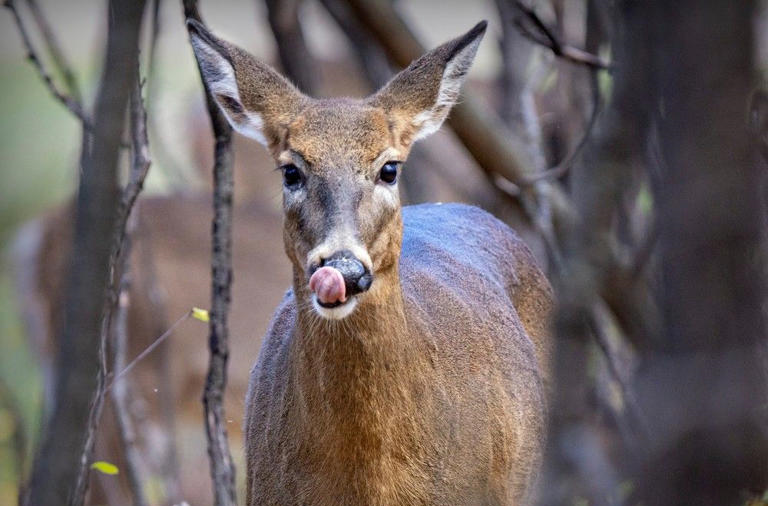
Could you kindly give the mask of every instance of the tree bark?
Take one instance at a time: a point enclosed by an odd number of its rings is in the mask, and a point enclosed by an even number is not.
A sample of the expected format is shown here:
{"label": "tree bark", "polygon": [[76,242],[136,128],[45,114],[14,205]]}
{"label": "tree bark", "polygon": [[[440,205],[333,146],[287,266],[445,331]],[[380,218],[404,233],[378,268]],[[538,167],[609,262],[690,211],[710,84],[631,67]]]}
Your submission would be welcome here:
{"label": "tree bark", "polygon": [[264,0],[267,7],[268,20],[276,40],[281,63],[285,72],[301,91],[312,95],[318,90],[320,83],[320,72],[314,58],[306,46],[300,20],[299,11],[302,0]]}
{"label": "tree bark", "polygon": [[71,497],[80,467],[79,461],[86,436],[90,407],[95,389],[99,359],[99,340],[105,299],[110,276],[109,262],[113,235],[120,202],[118,183],[118,158],[128,100],[135,78],[139,34],[144,4],[142,0],[128,1],[112,0],[109,5],[109,29],[106,55],[93,119],[94,127],[92,134],[84,133],[81,174],[78,190],[72,262],[67,290],[65,322],[61,334],[56,361],[57,380],[53,412],[48,419],[32,472],[27,501],[29,505],[61,504]]}
{"label": "tree bark", "polygon": [[667,2],[654,2],[644,18],[654,41],[654,72],[660,107],[656,108],[662,165],[661,181],[655,194],[659,212],[661,281],[657,298],[662,309],[663,332],[644,349],[639,382],[642,406],[647,411],[653,437],[640,466],[641,476],[639,495],[646,504],[679,504],[716,505],[740,503],[745,492],[762,492],[768,484],[767,386],[761,370],[759,347],[767,337],[762,304],[764,297],[763,225],[760,189],[763,177],[748,128],[748,104],[754,82],[753,61],[753,27],[755,2],[722,0],[703,3],[686,0],[669,9]]}

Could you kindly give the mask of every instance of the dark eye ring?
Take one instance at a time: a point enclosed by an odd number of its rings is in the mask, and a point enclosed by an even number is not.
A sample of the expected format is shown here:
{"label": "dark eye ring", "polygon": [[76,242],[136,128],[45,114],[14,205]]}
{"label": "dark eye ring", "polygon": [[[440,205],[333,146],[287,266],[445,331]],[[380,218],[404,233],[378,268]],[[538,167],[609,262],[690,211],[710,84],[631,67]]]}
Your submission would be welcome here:
{"label": "dark eye ring", "polygon": [[396,161],[389,161],[384,164],[380,171],[379,175],[379,179],[384,182],[388,184],[393,184],[396,182],[398,171],[398,167],[400,166],[400,162]]}
{"label": "dark eye ring", "polygon": [[287,164],[280,167],[283,173],[284,186],[289,187],[296,187],[300,182],[301,184],[302,176],[300,170],[293,164]]}

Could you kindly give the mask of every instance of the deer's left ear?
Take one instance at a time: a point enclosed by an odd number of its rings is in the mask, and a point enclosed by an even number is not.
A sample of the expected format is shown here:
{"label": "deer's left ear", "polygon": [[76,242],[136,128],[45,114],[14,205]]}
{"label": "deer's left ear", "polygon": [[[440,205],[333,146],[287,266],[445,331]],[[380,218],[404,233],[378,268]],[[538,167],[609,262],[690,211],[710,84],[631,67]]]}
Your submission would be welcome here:
{"label": "deer's left ear", "polygon": [[187,25],[192,45],[202,77],[213,98],[218,105],[233,128],[240,133],[256,140],[268,147],[278,142],[282,128],[296,113],[307,100],[297,89],[270,67],[260,62],[238,47],[216,37],[201,24],[193,20],[188,20]]}
{"label": "deer's left ear", "polygon": [[437,131],[458,99],[460,88],[468,72],[487,27],[487,21],[482,21],[465,34],[450,41],[425,54],[397,75],[377,93],[368,99],[371,104],[385,109],[389,115],[400,142],[406,146]]}

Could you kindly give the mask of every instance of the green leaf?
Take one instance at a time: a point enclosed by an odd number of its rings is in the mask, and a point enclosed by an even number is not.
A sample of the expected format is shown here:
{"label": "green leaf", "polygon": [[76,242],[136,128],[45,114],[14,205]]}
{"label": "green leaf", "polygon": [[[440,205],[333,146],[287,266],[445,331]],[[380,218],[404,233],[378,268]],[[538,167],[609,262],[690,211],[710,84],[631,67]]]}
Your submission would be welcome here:
{"label": "green leaf", "polygon": [[96,470],[104,474],[109,475],[118,475],[119,471],[118,467],[108,462],[104,461],[97,461],[91,464],[91,468]]}

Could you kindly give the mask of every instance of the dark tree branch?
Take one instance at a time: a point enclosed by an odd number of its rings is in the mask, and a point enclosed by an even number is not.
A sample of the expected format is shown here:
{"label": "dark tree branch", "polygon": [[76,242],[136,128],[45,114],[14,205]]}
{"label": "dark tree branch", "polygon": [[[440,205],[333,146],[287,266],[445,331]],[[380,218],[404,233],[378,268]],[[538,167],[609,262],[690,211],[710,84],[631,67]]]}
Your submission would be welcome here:
{"label": "dark tree branch", "polygon": [[63,79],[73,100],[82,104],[82,97],[76,77],[68,60],[61,49],[59,42],[36,0],[26,0],[27,4],[44,39],[49,53],[53,62]]}
{"label": "dark tree branch", "polygon": [[300,20],[299,11],[302,0],[265,0],[269,23],[276,41],[281,64],[288,77],[296,84],[299,89],[308,94],[316,94],[320,85],[320,72],[315,60],[306,46]]}
{"label": "dark tree branch", "polygon": [[94,431],[99,417],[105,376],[103,321],[110,304],[105,304],[105,294],[108,294],[116,249],[114,245],[119,215],[118,164],[123,122],[132,85],[135,81],[135,62],[138,56],[138,42],[144,4],[142,0],[127,2],[115,0],[109,3],[109,25],[107,47],[100,85],[96,100],[93,131],[89,142],[83,141],[82,170],[78,193],[72,260],[66,298],[65,322],[57,355],[57,377],[54,409],[49,419],[33,469],[27,505],[67,504],[78,506],[82,504],[87,487]]}
{"label": "dark tree branch", "polygon": [[91,119],[85,111],[78,97],[78,92],[72,72],[67,65],[62,53],[56,44],[47,23],[34,2],[29,2],[36,19],[41,27],[45,38],[48,43],[55,61],[61,68],[66,81],[71,84],[69,94],[58,87],[36,51],[32,43],[27,29],[20,16],[14,0],[5,0],[4,6],[10,11],[13,16],[27,53],[27,57],[52,95],[70,111],[73,115],[77,117],[87,130],[92,131],[93,127]]}
{"label": "dark tree branch", "polygon": [[764,491],[768,485],[768,392],[759,352],[766,339],[765,293],[766,289],[764,194],[765,168],[759,163],[745,114],[755,81],[754,22],[759,1],[703,2],[684,0],[671,10],[667,1],[625,2],[640,22],[635,32],[645,35],[643,47],[653,49],[649,62],[635,62],[635,68],[656,77],[649,92],[656,102],[647,109],[654,114],[663,169],[654,199],[659,219],[659,290],[656,294],[664,332],[640,350],[641,364],[637,382],[639,399],[650,420],[652,441],[639,459],[636,501],[646,504],[738,504],[748,492]]}
{"label": "dark tree branch", "polygon": [[371,86],[371,91],[377,90],[389,81],[393,74],[385,53],[370,34],[359,25],[345,0],[319,0],[349,40],[352,49],[365,75]]}
{"label": "dark tree branch", "polygon": [[585,65],[591,68],[601,70],[608,70],[612,68],[610,63],[591,53],[563,43],[560,39],[539,17],[532,8],[526,6],[522,0],[515,0],[515,5],[522,15],[516,19],[516,24],[524,36],[534,42],[550,49],[556,56],[577,64]]}
{"label": "dark tree branch", "polygon": [[558,179],[566,175],[568,172],[578,160],[591,137],[602,107],[599,92],[593,93],[593,105],[592,112],[581,139],[564,160],[548,170],[525,176],[521,181],[522,186],[530,186],[542,181],[549,180]]}
{"label": "dark tree branch", "polygon": [[132,143],[132,161],[127,184],[122,192],[112,240],[109,262],[110,275],[105,306],[101,325],[99,350],[100,360],[96,391],[89,419],[89,428],[83,453],[76,491],[72,504],[78,505],[83,503],[87,489],[87,482],[90,462],[106,391],[106,382],[108,369],[107,358],[108,342],[114,315],[119,303],[120,283],[121,273],[125,270],[128,260],[125,249],[127,228],[135,202],[142,188],[151,163],[149,156],[146,129],[146,113],[142,103],[138,56],[138,46],[136,46],[136,60],[134,66],[135,83],[130,99],[130,123]]}
{"label": "dark tree branch", "polygon": [[750,106],[750,129],[759,151],[765,162],[768,162],[768,93],[762,90],[758,90],[753,93]]}
{"label": "dark tree branch", "polygon": [[[232,268],[231,250],[233,189],[231,128],[211,96],[209,90],[205,88],[206,102],[215,140],[215,157],[213,171],[214,186],[213,193],[214,216],[212,227],[212,293],[209,342],[210,360],[203,398],[205,410],[205,423],[211,474],[213,482],[215,506],[230,506],[236,504],[235,485],[235,470],[229,450],[223,404],[223,398],[227,380],[228,344],[228,326],[227,321],[231,294]],[[195,0],[183,0],[185,18],[202,22]]]}

